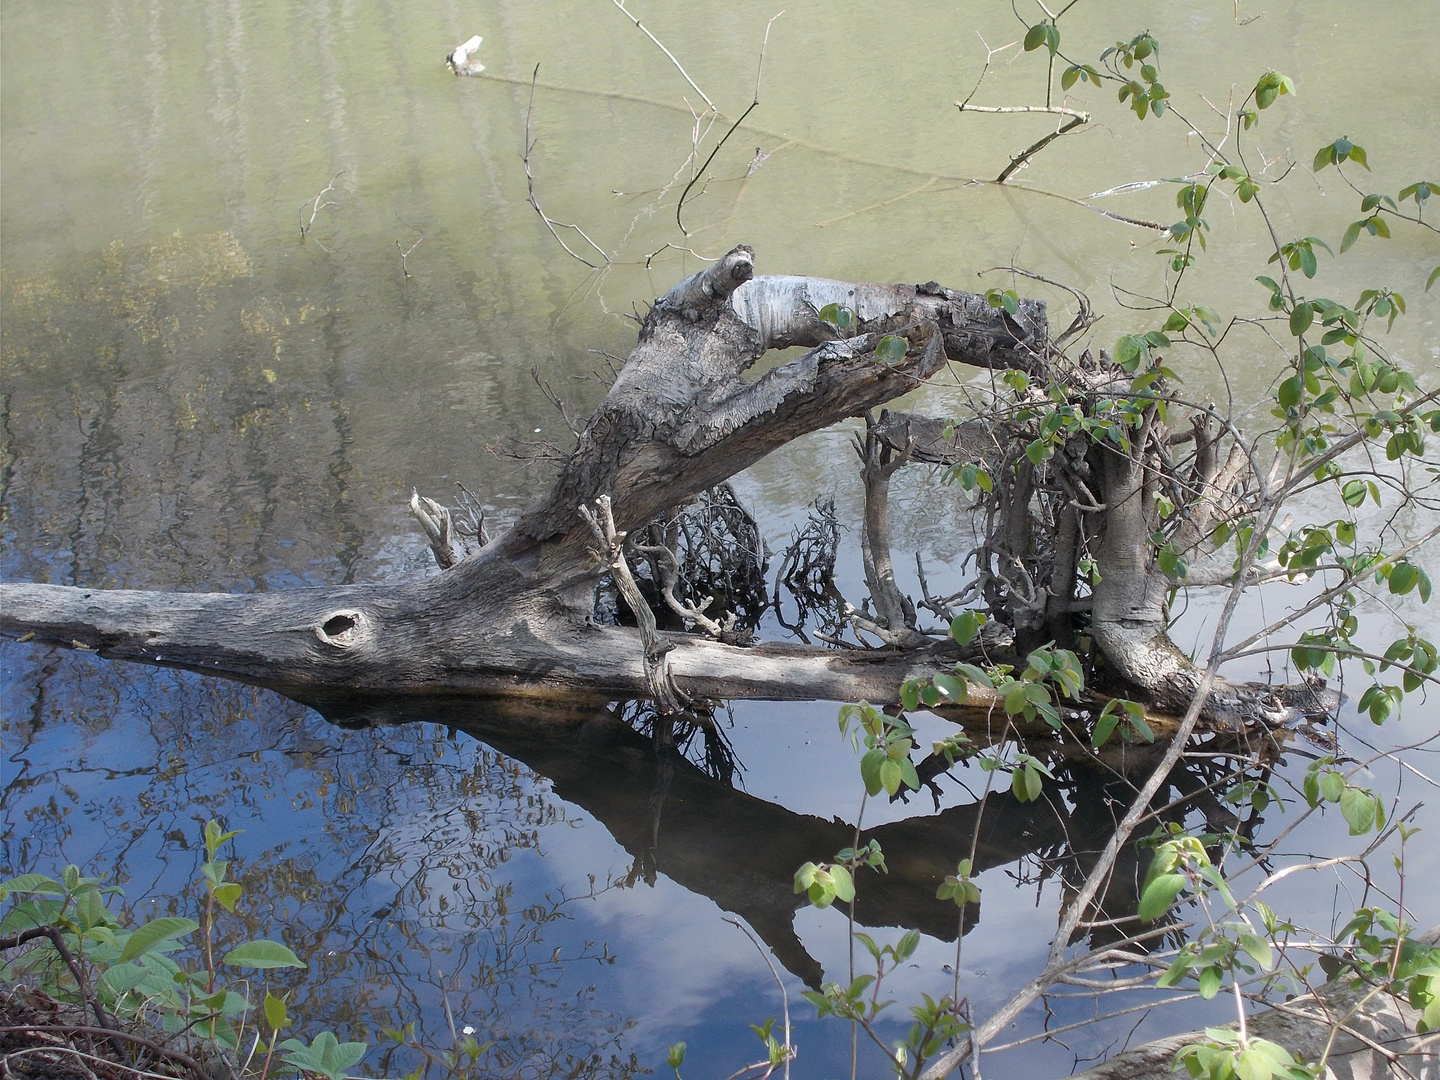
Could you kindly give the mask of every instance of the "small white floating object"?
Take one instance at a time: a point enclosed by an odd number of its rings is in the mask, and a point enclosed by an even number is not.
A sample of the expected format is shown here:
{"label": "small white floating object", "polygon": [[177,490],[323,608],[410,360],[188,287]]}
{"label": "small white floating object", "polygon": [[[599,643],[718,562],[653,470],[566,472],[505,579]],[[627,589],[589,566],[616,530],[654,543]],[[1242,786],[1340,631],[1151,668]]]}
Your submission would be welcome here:
{"label": "small white floating object", "polygon": [[471,60],[472,55],[477,52],[481,45],[483,40],[481,36],[475,35],[448,54],[445,59],[446,64],[457,76],[464,75],[477,75],[485,70],[485,66],[479,62]]}

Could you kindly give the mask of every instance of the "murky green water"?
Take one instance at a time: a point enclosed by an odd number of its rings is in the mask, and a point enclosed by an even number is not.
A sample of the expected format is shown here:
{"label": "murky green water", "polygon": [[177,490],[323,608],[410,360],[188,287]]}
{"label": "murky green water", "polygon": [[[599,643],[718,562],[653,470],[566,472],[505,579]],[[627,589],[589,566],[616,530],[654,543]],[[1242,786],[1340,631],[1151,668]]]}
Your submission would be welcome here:
{"label": "murky green water", "polygon": [[[1087,291],[1107,314],[1096,343],[1151,323],[1114,303],[1110,288],[1157,289],[1155,236],[1041,192],[1077,198],[1203,166],[1199,140],[1178,123],[1138,125],[1092,88],[1071,95],[1104,121],[1045,150],[1006,191],[967,181],[994,176],[1047,122],[957,114],[986,54],[1020,32],[1007,4],[791,5],[771,27],[757,109],[721,151],[675,223],[701,97],[614,5],[295,2],[6,3],[3,18],[0,209],[4,461],[0,461],[0,570],[7,579],[124,587],[246,591],[429,573],[429,556],[403,508],[412,487],[445,498],[464,482],[503,524],[549,479],[550,466],[518,456],[570,437],[532,370],[581,416],[604,394],[605,357],[634,342],[629,313],[704,263],[738,241],[755,246],[761,272],[1005,286],[1010,262]],[[725,1075],[750,1053],[747,1025],[779,1009],[766,964],[721,914],[740,911],[792,972],[843,968],[843,919],[792,910],[776,835],[805,834],[812,816],[853,818],[852,763],[834,738],[833,705],[738,708],[732,731],[754,802],[733,805],[696,779],[671,819],[687,843],[655,849],[646,808],[589,785],[587,759],[614,771],[640,751],[600,718],[569,755],[508,735],[494,717],[437,716],[434,724],[349,733],[274,695],[203,679],[5,643],[4,868],[27,869],[65,857],[120,874],[142,913],[194,873],[196,823],[215,813],[247,831],[240,844],[257,926],[280,919],[313,969],[299,1002],[315,1023],[358,1030],[413,1017],[441,1033],[442,998],[541,1074],[584,1060],[588,1073],[660,1066],[666,1043],[689,1039],[697,1068]],[[1377,190],[1440,172],[1435,72],[1396,48],[1364,44],[1377,24],[1427,27],[1427,4],[1279,3],[1241,26],[1230,3],[1097,4],[1066,19],[1065,49],[1085,58],[1147,26],[1163,41],[1162,74],[1185,118],[1216,138],[1231,94],[1272,65],[1295,77],[1300,96],[1267,112],[1256,154],[1300,173],[1269,196],[1277,232],[1339,238],[1357,203],[1332,171],[1307,175],[1314,148],[1345,132],[1367,148]],[[1069,855],[1052,823],[1016,821],[1025,858],[985,875],[987,907],[965,946],[964,975],[981,1013],[1023,979],[1047,942]],[[698,129],[706,151],[753,99],[760,45],[777,4],[635,6],[725,116]],[[1421,292],[1437,246],[1415,229],[1365,240],[1316,280],[1340,300],[1377,278],[1408,296],[1389,343],[1415,370],[1440,370],[1436,295]],[[738,482],[776,548],[818,493],[852,516],[860,494],[843,431],[803,439]],[[1209,210],[1216,252],[1193,272],[1197,293],[1222,312],[1251,306],[1265,242],[1248,208],[1216,199]],[[896,542],[936,566],[958,562],[953,495],[919,473],[906,479]],[[1195,391],[1250,402],[1271,379],[1278,353],[1257,328],[1239,329],[1229,385],[1193,355],[1173,357]],[[521,155],[529,113],[535,195],[554,221],[578,225],[612,260],[595,272],[565,253],[529,204]],[[1039,59],[998,55],[976,102],[1031,102]],[[1174,188],[1160,183],[1091,200],[1114,214],[1171,221]],[[936,931],[895,996],[946,989],[953,947]],[[802,1033],[802,1076],[839,1070],[844,1039],[812,1024]],[[454,79],[440,58],[471,33],[483,34],[484,78]],[[1054,1043],[1009,1063],[1010,1075],[1063,1072],[1072,1054]],[[1413,710],[1397,741],[1435,726],[1434,706]],[[1205,1018],[1199,1013],[1147,1021],[1140,1036]],[[1080,1056],[1100,1051],[1112,1033],[1070,1040]],[[1297,899],[1317,919],[1347,898]],[[1418,854],[1414,873],[1438,881],[1433,855]],[[943,385],[919,395],[934,409],[953,401]],[[600,263],[574,230],[564,240]]]}

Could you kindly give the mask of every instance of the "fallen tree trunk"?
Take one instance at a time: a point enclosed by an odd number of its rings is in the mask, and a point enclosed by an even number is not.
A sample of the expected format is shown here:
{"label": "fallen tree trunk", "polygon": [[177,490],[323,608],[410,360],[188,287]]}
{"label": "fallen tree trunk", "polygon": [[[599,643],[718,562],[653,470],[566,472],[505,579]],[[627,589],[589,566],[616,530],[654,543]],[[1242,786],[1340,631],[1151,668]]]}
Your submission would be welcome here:
{"label": "fallen tree trunk", "polygon": [[[16,584],[0,585],[0,632],[74,644],[116,658],[178,666],[264,685],[306,702],[333,691],[374,696],[423,692],[576,694],[651,698],[671,710],[693,697],[896,701],[905,680],[939,672],[956,658],[918,630],[915,603],[898,590],[890,554],[888,483],[906,462],[984,460],[994,484],[976,586],[991,614],[1010,627],[1020,657],[1048,639],[1069,647],[1080,618],[1087,618],[1097,671],[1110,673],[1110,690],[1141,697],[1165,712],[1184,712],[1199,674],[1166,636],[1168,580],[1156,566],[1158,486],[1176,479],[1167,454],[1176,437],[1146,408],[1142,422],[1115,419],[1115,396],[1129,392],[1129,378],[1104,357],[1065,361],[1050,345],[1044,304],[1024,299],[1007,311],[978,295],[939,287],[851,283],[809,277],[753,277],[753,253],[742,245],[660,297],[641,321],[637,344],[547,494],[527,508],[509,531],[459,560],[447,510],[417,493],[410,502],[445,573],[425,581],[247,595],[177,595]],[[861,534],[870,597],[862,610],[843,605],[847,624],[899,652],[768,644],[742,648],[706,636],[659,632],[627,565],[627,537],[801,436],[857,415],[868,419],[860,449],[867,508]],[[955,427],[920,417],[871,417],[871,410],[917,387],[951,362],[1016,372],[1013,407]],[[1217,685],[1203,712],[1211,725],[1285,722],[1332,709],[1337,699],[1311,688]],[[1197,463],[1189,488],[1209,505],[1228,499],[1215,438],[1196,427]],[[608,572],[627,599],[639,628],[597,624],[596,587]],[[1061,399],[1068,414],[1130,437],[1045,433],[1035,418]],[[769,351],[798,346],[806,352],[750,381],[744,373]],[[667,604],[683,618],[723,639],[724,627],[668,593]],[[1085,596],[1077,595],[1081,551],[1089,551],[1096,568]],[[977,687],[971,705],[995,704]]]}
{"label": "fallen tree trunk", "polygon": [[[608,495],[616,529],[624,533],[693,498],[797,437],[865,412],[920,385],[950,361],[995,368],[1035,368],[1048,338],[1044,304],[1025,300],[1015,316],[991,307],[978,295],[925,286],[880,285],[801,277],[754,277],[751,249],[738,246],[712,267],[683,281],[655,303],[642,321],[638,343],[548,495],[531,505],[509,531],[434,579],[397,585],[383,583],[249,595],[130,592],[28,584],[0,584],[0,632],[71,644],[117,658],[181,667],[267,686],[302,700],[333,691],[372,694],[450,691],[649,696],[656,690],[645,657],[663,655],[666,676],[682,695],[725,698],[895,700],[904,679],[943,667],[944,653],[846,654],[823,648],[774,644],[743,648],[678,633],[645,643],[636,629],[595,625],[593,591],[605,570],[579,508]],[[769,350],[799,345],[808,351],[751,382],[742,374]],[[830,304],[846,309],[846,334],[819,316]],[[894,338],[904,342],[904,358],[895,357]],[[876,360],[883,341],[888,362]]]}

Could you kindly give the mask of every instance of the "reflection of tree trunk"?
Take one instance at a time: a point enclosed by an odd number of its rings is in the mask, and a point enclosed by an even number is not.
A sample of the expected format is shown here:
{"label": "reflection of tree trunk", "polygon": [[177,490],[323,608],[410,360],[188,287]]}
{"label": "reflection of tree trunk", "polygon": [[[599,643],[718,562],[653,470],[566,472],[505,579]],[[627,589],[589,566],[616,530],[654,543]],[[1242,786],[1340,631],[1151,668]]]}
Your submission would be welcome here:
{"label": "reflection of tree trunk", "polygon": [[[661,748],[603,707],[562,716],[543,706],[522,715],[514,703],[415,698],[376,710],[362,704],[320,704],[334,721],[349,725],[425,719],[463,730],[550,780],[556,795],[596,817],[635,861],[628,885],[659,873],[746,919],[791,973],[816,986],[824,974],[793,931],[794,912],[806,903],[793,889],[793,874],[805,861],[827,861],[854,841],[854,825],[793,812],[715,780],[670,749]],[[860,872],[855,915],[862,925],[911,927],[941,940],[954,940],[959,922],[955,907],[936,901],[936,888],[974,848],[976,873],[1035,855],[1061,880],[1081,872],[1076,853],[1099,851],[1114,825],[1104,806],[1103,782],[1081,767],[1063,778],[1070,794],[1063,800],[1058,789],[1042,800],[1021,804],[1009,791],[993,792],[980,801],[864,830],[863,840],[877,839],[884,851],[889,873]],[[1107,915],[1134,911],[1133,879],[1117,882],[1102,904]],[[981,917],[981,905],[971,905],[966,911],[966,931]]]}

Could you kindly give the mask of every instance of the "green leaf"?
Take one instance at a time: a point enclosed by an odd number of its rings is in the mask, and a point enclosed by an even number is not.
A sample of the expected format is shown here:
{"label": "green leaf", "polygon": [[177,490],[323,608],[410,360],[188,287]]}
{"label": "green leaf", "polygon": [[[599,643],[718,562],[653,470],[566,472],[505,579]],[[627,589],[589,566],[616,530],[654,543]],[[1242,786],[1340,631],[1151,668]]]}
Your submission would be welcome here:
{"label": "green leaf", "polygon": [[894,796],[899,789],[902,779],[899,763],[887,757],[879,764],[878,776],[881,785],[888,795]]}
{"label": "green leaf", "polygon": [[66,890],[61,883],[38,873],[27,873],[10,879],[0,884],[0,902],[7,900],[13,893],[35,893],[48,896],[63,896]]}
{"label": "green leaf", "polygon": [[887,366],[892,366],[904,360],[908,350],[908,344],[905,338],[898,335],[887,335],[882,337],[876,346],[874,353],[875,362]]}
{"label": "green leaf", "polygon": [[1268,1058],[1257,1049],[1251,1047],[1238,1052],[1235,1058],[1235,1073],[1239,1080],[1271,1080],[1273,1070],[1272,1065]]}
{"label": "green leaf", "polygon": [[1403,595],[1411,591],[1419,582],[1419,569],[1409,562],[1400,562],[1393,567],[1388,580],[1389,591],[1396,595]]}
{"label": "green leaf", "polygon": [[1238,938],[1238,943],[1241,949],[1247,953],[1263,971],[1269,971],[1273,966],[1274,960],[1270,943],[1264,938],[1251,932],[1242,932]]}
{"label": "green leaf", "polygon": [[1118,724],[1120,717],[1115,708],[1116,702],[1113,700],[1106,703],[1093,728],[1091,739],[1092,746],[1097,748],[1103,745],[1109,738]]}
{"label": "green leaf", "polygon": [[1062,90],[1069,90],[1079,78],[1081,73],[1080,67],[1071,65],[1061,76],[1061,84]]}
{"label": "green leaf", "polygon": [[1143,342],[1135,336],[1126,335],[1117,340],[1113,353],[1114,362],[1126,371],[1131,372],[1135,371],[1141,356]]}
{"label": "green leaf", "polygon": [[908,680],[902,685],[900,695],[902,708],[907,711],[913,711],[918,707],[920,698],[920,689],[919,682],[915,680]]}
{"label": "green leaf", "polygon": [[1361,835],[1369,831],[1376,822],[1377,816],[1377,805],[1375,797],[1365,790],[1348,785],[1340,798],[1340,809],[1348,824],[1351,835]]}
{"label": "green leaf", "polygon": [[1198,988],[1201,997],[1206,1000],[1213,999],[1221,987],[1222,979],[1222,972],[1220,968],[1214,966],[1210,966],[1201,971],[1198,980]]}
{"label": "green leaf", "polygon": [[830,872],[833,883],[835,897],[846,903],[853,902],[855,895],[855,888],[852,875],[846,867],[839,865],[835,865],[830,868]]}
{"label": "green leaf", "polygon": [[881,766],[887,759],[885,752],[878,750],[871,750],[861,757],[861,772],[862,780],[868,794],[872,796],[878,795],[883,786],[881,775]]}
{"label": "green leaf", "polygon": [[1167,873],[1159,875],[1146,886],[1140,900],[1137,913],[1139,918],[1145,921],[1155,921],[1168,910],[1187,882],[1185,875],[1174,873]]}
{"label": "green leaf", "polygon": [[1425,287],[1425,291],[1428,292],[1434,283],[1440,276],[1440,265],[1437,265],[1431,272],[1427,279]]}
{"label": "green leaf", "polygon": [[982,624],[981,619],[972,611],[964,611],[951,622],[950,635],[962,647],[971,643],[978,634]]}
{"label": "green leaf", "polygon": [[349,1068],[359,1062],[369,1048],[365,1042],[352,1042],[340,1043],[331,1031],[321,1031],[309,1046],[299,1039],[291,1038],[279,1043],[279,1049],[285,1052],[284,1059],[288,1064],[301,1070],[320,1074],[331,1080],[341,1080]]}
{"label": "green leaf", "polygon": [[199,922],[188,918],[172,917],[162,917],[145,924],[134,931],[127,941],[118,958],[118,963],[125,963],[149,952],[163,942],[191,933],[199,928]]}
{"label": "green leaf", "polygon": [[287,1008],[284,1000],[275,996],[267,990],[264,1001],[264,1014],[267,1022],[273,1031],[278,1031],[287,1026],[289,1022]]}
{"label": "green leaf", "polygon": [[1303,379],[1297,375],[1283,381],[1277,391],[1277,400],[1281,407],[1287,409],[1296,407],[1301,400],[1303,389]]}
{"label": "green leaf", "polygon": [[1012,792],[1019,802],[1030,802],[1038,798],[1042,792],[1043,784],[1040,774],[1033,764],[1028,762],[1021,768],[1016,768],[1012,773]]}
{"label": "green leaf", "polygon": [[1350,247],[1354,244],[1365,224],[1365,220],[1359,220],[1352,223],[1346,230],[1343,237],[1340,249],[1341,253],[1348,251]]}
{"label": "green leaf", "polygon": [[966,681],[955,675],[942,673],[933,676],[933,684],[943,694],[952,701],[960,702],[965,700],[967,689]]}
{"label": "green leaf", "polygon": [[1053,456],[1054,446],[1048,439],[1036,439],[1027,444],[1026,455],[1033,464],[1039,465]]}
{"label": "green leaf", "polygon": [[222,958],[222,962],[236,966],[263,969],[289,967],[303,969],[307,967],[288,947],[280,943],[265,939],[259,939],[243,943],[230,951]]}
{"label": "green leaf", "polygon": [[217,902],[221,904],[227,911],[234,912],[236,903],[243,891],[241,884],[229,882],[213,888],[213,894]]}

